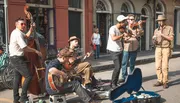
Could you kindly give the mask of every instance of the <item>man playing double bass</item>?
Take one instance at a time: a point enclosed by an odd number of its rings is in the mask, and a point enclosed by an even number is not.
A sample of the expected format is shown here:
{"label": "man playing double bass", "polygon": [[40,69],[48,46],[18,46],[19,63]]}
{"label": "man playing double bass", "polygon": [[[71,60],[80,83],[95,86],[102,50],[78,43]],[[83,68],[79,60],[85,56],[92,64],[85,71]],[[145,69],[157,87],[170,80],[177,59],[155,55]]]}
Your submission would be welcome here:
{"label": "man playing double bass", "polygon": [[[80,61],[83,59],[79,57],[84,57],[79,55],[81,54],[77,53],[79,52],[78,50],[80,49],[77,49],[79,45],[78,46],[79,40],[80,39],[75,36],[71,36],[73,37],[70,37],[68,41],[69,45],[69,46],[62,49],[70,52],[69,55],[69,56],[73,58],[74,62],[73,64],[69,64],[74,66],[70,69],[75,69],[75,71],[76,73],[81,75],[82,76],[84,81],[83,80],[83,84],[86,88],[86,89],[91,91],[93,88],[94,85],[95,87],[98,81],[99,80],[95,79],[92,68],[91,64],[88,62]],[[90,55],[89,51],[86,55],[88,58]],[[69,69],[66,66],[63,68]]]}
{"label": "man playing double bass", "polygon": [[[26,103],[24,102],[29,101],[27,96],[27,92],[29,85],[30,82],[32,78],[32,75],[29,70],[25,61],[24,54],[24,52],[33,52],[37,54],[41,57],[42,55],[42,53],[32,48],[31,48],[26,44],[25,39],[29,37],[33,31],[33,27],[36,25],[34,24],[31,25],[29,30],[25,35],[24,31],[25,32],[26,25],[24,19],[20,18],[19,18],[15,21],[15,24],[16,28],[12,31],[10,38],[10,43],[9,47],[10,59],[11,64],[14,70],[13,88],[13,91],[14,103]],[[25,80],[22,86],[22,90],[21,97],[19,95],[19,85],[21,81],[21,77],[24,76],[25,78]]]}

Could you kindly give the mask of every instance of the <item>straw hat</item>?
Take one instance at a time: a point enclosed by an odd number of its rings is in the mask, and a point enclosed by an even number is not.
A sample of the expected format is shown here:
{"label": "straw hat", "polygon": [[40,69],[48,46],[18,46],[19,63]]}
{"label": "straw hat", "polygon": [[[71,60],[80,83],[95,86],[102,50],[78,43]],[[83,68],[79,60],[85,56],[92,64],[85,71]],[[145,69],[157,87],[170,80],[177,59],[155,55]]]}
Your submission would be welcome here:
{"label": "straw hat", "polygon": [[155,20],[160,21],[166,20],[166,19],[165,15],[158,15],[158,18]]}
{"label": "straw hat", "polygon": [[75,40],[79,40],[77,41],[81,40],[75,36],[71,36],[68,41],[69,42]]}

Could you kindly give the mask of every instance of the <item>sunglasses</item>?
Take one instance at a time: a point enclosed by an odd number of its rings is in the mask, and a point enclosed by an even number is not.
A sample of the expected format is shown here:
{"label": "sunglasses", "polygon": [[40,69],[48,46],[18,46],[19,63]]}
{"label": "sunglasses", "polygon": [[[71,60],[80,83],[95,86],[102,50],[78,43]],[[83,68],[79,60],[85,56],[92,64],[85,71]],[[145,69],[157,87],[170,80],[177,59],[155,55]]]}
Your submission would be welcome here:
{"label": "sunglasses", "polygon": [[26,26],[26,23],[20,23],[21,26]]}
{"label": "sunglasses", "polygon": [[135,19],[128,19],[132,21]]}

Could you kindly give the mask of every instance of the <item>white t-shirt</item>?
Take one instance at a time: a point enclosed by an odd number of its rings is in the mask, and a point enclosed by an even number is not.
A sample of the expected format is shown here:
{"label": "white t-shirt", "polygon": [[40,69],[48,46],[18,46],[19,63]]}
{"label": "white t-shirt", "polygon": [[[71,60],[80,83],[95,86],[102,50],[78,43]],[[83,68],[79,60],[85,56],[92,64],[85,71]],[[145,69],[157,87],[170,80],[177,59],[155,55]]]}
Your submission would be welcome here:
{"label": "white t-shirt", "polygon": [[9,51],[10,52],[10,56],[23,56],[24,54],[23,47],[24,49],[27,45],[24,40],[24,36],[25,34],[23,32],[16,28],[16,29],[13,30],[11,34],[10,40]]}
{"label": "white t-shirt", "polygon": [[97,45],[100,45],[100,34],[94,33],[93,34],[93,38],[92,36],[93,40],[93,43]]}
{"label": "white t-shirt", "polygon": [[119,52],[123,50],[122,45],[121,39],[114,41],[112,40],[111,35],[116,35],[117,36],[122,34],[120,32],[116,25],[115,25],[113,26],[109,29],[109,36],[107,46],[107,50],[109,50],[115,52]]}

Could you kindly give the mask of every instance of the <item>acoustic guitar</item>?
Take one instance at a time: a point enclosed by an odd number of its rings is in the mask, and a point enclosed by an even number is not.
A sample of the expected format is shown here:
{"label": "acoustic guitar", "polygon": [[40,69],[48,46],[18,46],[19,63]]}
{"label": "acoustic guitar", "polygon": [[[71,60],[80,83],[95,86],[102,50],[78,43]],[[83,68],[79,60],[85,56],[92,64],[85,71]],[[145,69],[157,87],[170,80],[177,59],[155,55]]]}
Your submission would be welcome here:
{"label": "acoustic guitar", "polygon": [[[75,59],[77,60],[73,60],[75,61],[71,63],[69,61],[70,58],[75,58],[73,57],[69,57],[65,63],[63,63],[63,67],[67,70],[70,71],[68,70],[73,70],[77,65],[79,63],[76,63],[80,60],[82,62],[87,58],[87,54],[81,56],[79,56]],[[93,51],[88,52],[91,54],[89,55],[91,55]]]}
{"label": "acoustic guitar", "polygon": [[58,87],[60,87],[64,84],[63,83],[67,82],[68,79],[63,77],[64,76],[60,75],[59,76],[49,73],[48,74],[48,81],[50,86],[52,90],[57,91],[58,91]]}

